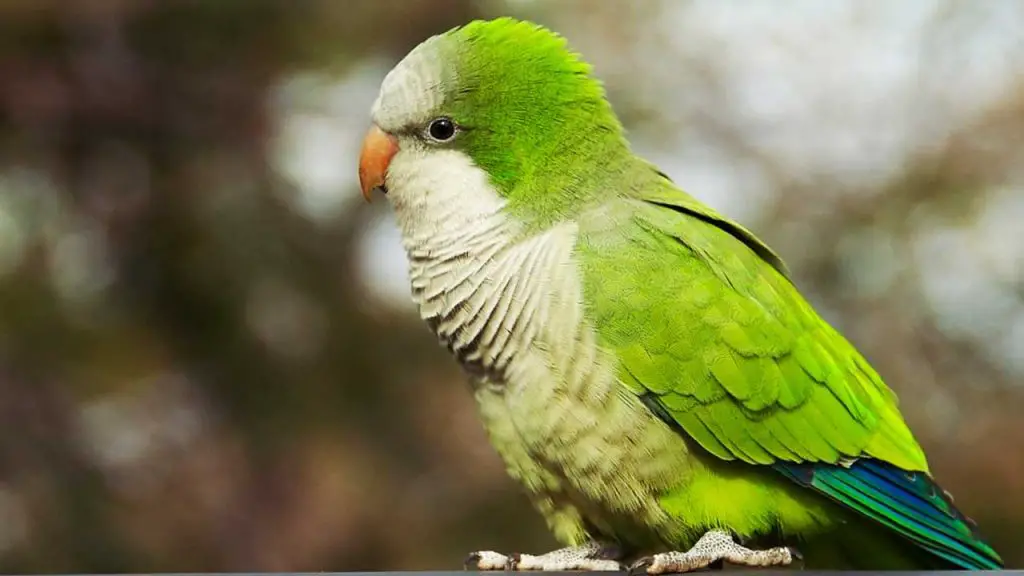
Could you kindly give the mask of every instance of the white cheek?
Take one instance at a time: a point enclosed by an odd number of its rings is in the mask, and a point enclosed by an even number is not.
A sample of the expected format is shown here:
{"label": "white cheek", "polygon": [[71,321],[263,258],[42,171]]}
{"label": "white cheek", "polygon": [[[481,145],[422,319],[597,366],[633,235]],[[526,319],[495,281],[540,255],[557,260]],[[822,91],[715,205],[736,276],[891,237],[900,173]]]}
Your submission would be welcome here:
{"label": "white cheek", "polygon": [[401,150],[392,160],[387,175],[388,199],[395,211],[397,220],[407,241],[439,240],[443,238],[462,235],[470,229],[489,225],[500,216],[506,201],[490,184],[486,173],[475,165],[466,154],[455,150],[412,149]]}

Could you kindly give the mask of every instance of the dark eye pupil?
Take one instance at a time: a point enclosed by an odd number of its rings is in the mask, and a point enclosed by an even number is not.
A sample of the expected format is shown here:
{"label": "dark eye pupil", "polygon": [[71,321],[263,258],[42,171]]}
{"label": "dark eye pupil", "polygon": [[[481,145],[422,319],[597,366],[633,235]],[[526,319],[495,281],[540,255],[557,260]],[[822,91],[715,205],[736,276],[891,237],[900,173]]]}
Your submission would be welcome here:
{"label": "dark eye pupil", "polygon": [[432,121],[429,127],[429,133],[432,138],[441,141],[446,141],[453,137],[455,133],[455,126],[453,122],[445,117]]}

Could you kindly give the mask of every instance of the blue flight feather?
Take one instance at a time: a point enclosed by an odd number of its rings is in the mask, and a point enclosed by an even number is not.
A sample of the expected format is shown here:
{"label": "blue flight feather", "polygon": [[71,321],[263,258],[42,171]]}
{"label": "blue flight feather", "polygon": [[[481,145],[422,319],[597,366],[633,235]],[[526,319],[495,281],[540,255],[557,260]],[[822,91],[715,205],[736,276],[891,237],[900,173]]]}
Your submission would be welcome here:
{"label": "blue flight feather", "polygon": [[888,463],[873,459],[858,459],[848,466],[819,463],[777,463],[772,467],[800,485],[810,488],[859,513],[893,530],[918,546],[960,568],[984,570],[1002,569],[1003,562],[997,553],[980,538],[973,528],[974,524],[956,509],[948,495],[926,473],[905,471]]}

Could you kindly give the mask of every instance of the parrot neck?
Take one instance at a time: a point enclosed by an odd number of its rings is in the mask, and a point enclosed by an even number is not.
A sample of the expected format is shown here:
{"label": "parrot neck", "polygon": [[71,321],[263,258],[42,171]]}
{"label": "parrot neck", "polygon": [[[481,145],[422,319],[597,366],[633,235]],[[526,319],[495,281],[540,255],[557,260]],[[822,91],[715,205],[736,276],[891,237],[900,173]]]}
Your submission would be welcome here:
{"label": "parrot neck", "polygon": [[509,201],[507,211],[526,224],[533,230],[542,229],[564,220],[573,219],[598,204],[604,203],[647,181],[651,172],[646,165],[629,151],[618,133],[608,133],[601,138],[576,135],[572,138],[563,138],[563,145],[573,150],[573,155],[556,154],[531,171],[531,178],[521,180],[503,194]]}
{"label": "parrot neck", "polygon": [[579,304],[579,278],[571,259],[578,226],[572,221],[564,221],[540,230],[530,228],[507,211],[507,200],[492,187],[485,173],[465,155],[451,150],[420,155],[408,155],[392,164],[389,173],[389,200],[394,207],[408,257],[413,297],[422,317],[469,372],[502,380],[507,371],[518,369],[515,361],[519,351],[528,346],[540,328],[555,327],[568,338],[575,338],[581,327]]}
{"label": "parrot neck", "polygon": [[578,307],[578,300],[565,298],[551,302],[553,294],[569,294],[577,279],[574,268],[569,265],[576,232],[574,224],[566,224],[523,239],[518,239],[506,228],[497,223],[491,228],[482,227],[447,244],[431,243],[409,250],[410,270],[413,296],[422,317],[461,364],[473,375],[493,383],[510,382],[510,372],[521,370],[525,351],[538,339],[545,339],[537,333],[551,329],[553,318],[558,318],[559,328],[568,338],[574,338],[580,327],[577,313],[569,313],[568,306]]}

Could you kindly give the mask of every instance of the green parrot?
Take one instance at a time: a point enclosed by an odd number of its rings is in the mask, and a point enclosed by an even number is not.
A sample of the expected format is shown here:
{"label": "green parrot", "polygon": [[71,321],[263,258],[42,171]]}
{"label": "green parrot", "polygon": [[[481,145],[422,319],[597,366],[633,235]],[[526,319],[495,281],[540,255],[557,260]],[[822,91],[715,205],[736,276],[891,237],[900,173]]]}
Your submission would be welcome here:
{"label": "green parrot", "polygon": [[534,23],[501,18],[467,24],[422,42],[386,75],[371,112],[373,122],[360,153],[359,175],[364,196],[382,189],[395,214],[409,262],[412,296],[424,321],[467,372],[481,417],[494,447],[564,548],[539,555],[473,552],[466,565],[481,570],[622,570],[655,575],[730,565],[876,569],[998,569],[1003,562],[930,475],[926,458],[898,410],[897,399],[861,354],[804,300],[778,255],[749,231],[685,193],[653,165],[632,153],[621,126],[591,68],[560,36]]}

